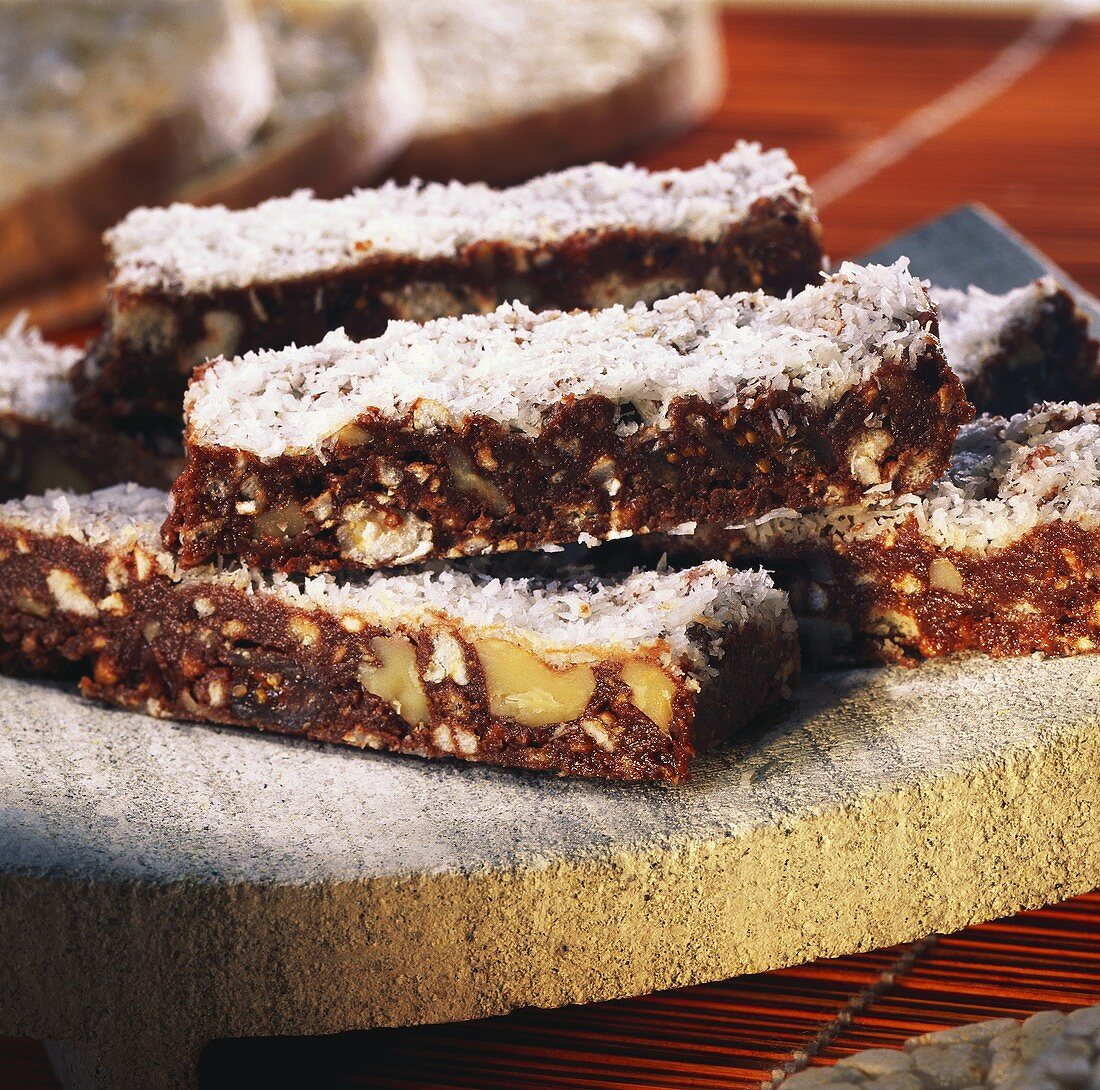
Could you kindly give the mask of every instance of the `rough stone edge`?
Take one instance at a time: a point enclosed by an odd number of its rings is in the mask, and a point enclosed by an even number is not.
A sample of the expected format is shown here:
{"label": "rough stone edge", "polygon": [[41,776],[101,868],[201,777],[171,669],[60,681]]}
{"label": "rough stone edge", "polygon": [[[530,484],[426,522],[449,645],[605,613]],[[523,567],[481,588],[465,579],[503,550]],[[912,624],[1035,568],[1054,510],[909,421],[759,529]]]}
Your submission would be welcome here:
{"label": "rough stone edge", "polygon": [[[1089,890],[1100,882],[1100,840],[1079,834],[1100,819],[1100,730],[1090,724],[1034,751],[1014,750],[995,762],[868,797],[859,802],[709,844],[523,870],[431,875],[326,885],[87,885],[27,875],[0,878],[0,935],[19,938],[0,954],[0,1031],[11,1034],[92,1042],[97,1055],[144,1067],[218,1037],[282,1034],[302,1035],[496,1015],[524,1005],[548,1007],[634,995],[882,947],[1035,907]],[[182,1070],[173,1086],[190,1085]]]}

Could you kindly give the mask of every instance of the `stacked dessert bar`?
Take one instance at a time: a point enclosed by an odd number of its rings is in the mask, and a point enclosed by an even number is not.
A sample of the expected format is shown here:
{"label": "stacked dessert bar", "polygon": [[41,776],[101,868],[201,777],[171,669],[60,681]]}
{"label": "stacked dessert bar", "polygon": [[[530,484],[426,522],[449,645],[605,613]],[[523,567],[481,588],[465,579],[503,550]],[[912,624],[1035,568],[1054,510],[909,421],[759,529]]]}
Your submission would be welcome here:
{"label": "stacked dessert bar", "polygon": [[723,293],[760,288],[780,294],[809,284],[821,266],[820,230],[809,191],[786,154],[743,143],[721,158],[694,170],[657,172],[598,164],[561,171],[503,191],[478,184],[388,185],[323,202],[304,192],[242,211],[181,205],[134,211],[107,235],[111,275],[107,332],[82,369],[78,411],[88,419],[111,419],[131,428],[158,420],[176,424],[189,371],[207,358],[315,342],[339,327],[357,340],[382,334],[389,319],[417,320],[489,311],[516,299],[535,309],[573,309],[649,300],[704,287]]}
{"label": "stacked dessert bar", "polygon": [[[974,425],[964,385],[994,402],[1040,387],[1057,371],[1067,390],[1084,391],[1096,376],[1095,350],[1068,297],[1044,282],[1006,298],[929,291],[906,267],[844,265],[824,275],[811,195],[785,155],[745,144],[695,172],[588,166],[499,192],[480,186],[393,186],[326,203],[303,195],[243,212],[182,207],[136,212],[112,233],[113,301],[106,335],[77,366],[78,414],[144,435],[161,433],[183,414],[186,463],[169,494],[128,483],[82,496],[57,492],[0,505],[0,664],[12,671],[53,676],[76,670],[86,695],[152,714],[265,729],[364,747],[612,779],[682,781],[694,754],[731,737],[790,694],[800,666],[796,626],[786,594],[755,563],[777,566],[805,616],[825,558],[845,573],[828,609],[854,633],[878,632],[894,658],[976,646],[996,653],[1092,650],[1100,609],[1081,581],[1098,563],[1085,510],[1100,491],[1100,428],[1091,410],[1072,405]],[[1030,572],[1058,548],[1033,589],[1006,578],[1023,556]],[[941,594],[974,597],[973,617],[951,626],[961,607]],[[1004,639],[1005,603],[1028,618]],[[693,556],[689,565],[670,569],[657,550]],[[998,569],[988,552],[1017,549]],[[954,324],[940,331],[936,296]],[[942,350],[954,338],[957,374]]]}
{"label": "stacked dessert bar", "polygon": [[0,334],[0,499],[16,498],[54,486],[83,491],[124,480],[166,488],[183,464],[170,442],[161,442],[156,450],[119,431],[96,428],[75,418],[69,373],[82,354],[79,349],[56,346],[45,341],[39,332],[18,319]]}

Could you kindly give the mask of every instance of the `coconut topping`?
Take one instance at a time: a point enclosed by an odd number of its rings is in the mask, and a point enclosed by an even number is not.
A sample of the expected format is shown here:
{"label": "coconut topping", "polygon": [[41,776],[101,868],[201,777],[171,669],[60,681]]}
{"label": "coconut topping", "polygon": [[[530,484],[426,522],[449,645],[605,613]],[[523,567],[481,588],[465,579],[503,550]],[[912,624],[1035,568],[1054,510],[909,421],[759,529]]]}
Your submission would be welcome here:
{"label": "coconut topping", "polygon": [[421,127],[424,134],[451,131],[613,90],[662,61],[676,47],[675,12],[662,10],[666,5],[624,0],[542,0],[534,4],[504,0],[396,0],[392,11],[409,35],[427,90],[426,114]]}
{"label": "coconut topping", "polygon": [[555,577],[495,577],[487,569],[421,571],[401,574],[375,573],[368,578],[340,580],[327,575],[298,580],[241,569],[200,568],[181,571],[160,544],[159,527],[166,511],[166,493],[127,484],[80,496],[56,491],[0,505],[0,522],[41,536],[66,536],[87,545],[121,553],[142,551],[161,574],[178,583],[207,583],[272,594],[296,607],[357,615],[369,624],[413,628],[435,622],[448,622],[496,638],[518,640],[545,650],[586,647],[633,649],[655,648],[669,664],[691,663],[700,667],[722,655],[722,631],[756,624],[770,630],[793,626],[786,599],[763,571],[737,571],[716,560],[682,571],[641,571],[616,579],[597,578],[591,570],[563,565]]}
{"label": "coconut topping", "polygon": [[45,341],[37,328],[27,328],[25,315],[19,315],[0,336],[0,412],[45,419],[62,420],[69,418],[72,397],[67,378],[68,373],[82,353],[78,348],[58,346]]}
{"label": "coconut topping", "polygon": [[566,397],[600,395],[631,406],[645,424],[663,424],[672,399],[693,394],[724,407],[770,389],[786,391],[816,407],[825,407],[887,363],[911,367],[930,343],[930,300],[903,260],[892,267],[845,265],[824,283],[782,300],[756,292],[722,298],[710,292],[678,295],[652,304],[590,312],[533,312],[519,303],[502,306],[492,314],[440,319],[423,325],[394,321],[380,338],[356,343],[338,330],[313,347],[256,352],[212,364],[189,388],[186,405],[191,444],[223,445],[249,451],[262,458],[322,447],[325,441],[369,409],[398,421],[411,413],[416,428],[442,428],[475,413],[537,435],[545,411]]}
{"label": "coconut topping", "polygon": [[930,294],[939,309],[941,343],[951,367],[965,384],[980,374],[986,360],[998,351],[1002,340],[1015,327],[1035,314],[1045,301],[1057,295],[1059,289],[1054,280],[1047,276],[1005,294],[991,294],[974,285],[964,290],[931,287]]}
{"label": "coconut topping", "polygon": [[631,165],[617,167],[596,163],[542,176],[519,186],[497,191],[483,184],[387,184],[334,200],[317,200],[306,190],[241,211],[176,204],[164,209],[136,209],[106,236],[114,269],[114,284],[128,289],[186,293],[223,290],[341,270],[380,257],[426,259],[458,255],[466,247],[479,241],[499,241],[534,248],[580,234],[612,230],[633,230],[683,234],[710,241],[747,216],[755,201],[785,196],[801,209],[809,210],[809,190],[784,150],[764,151],[758,143],[740,143],[721,158],[693,170],[650,171]]}
{"label": "coconut topping", "polygon": [[741,528],[750,541],[766,548],[778,546],[781,541],[860,540],[878,537],[912,518],[923,535],[939,548],[984,553],[1005,548],[1037,528],[1055,522],[1067,522],[1086,530],[1100,529],[1100,405],[1048,404],[1008,419],[984,416],[960,431],[949,473],[922,496],[906,495],[867,509],[845,508],[793,517],[783,517]]}

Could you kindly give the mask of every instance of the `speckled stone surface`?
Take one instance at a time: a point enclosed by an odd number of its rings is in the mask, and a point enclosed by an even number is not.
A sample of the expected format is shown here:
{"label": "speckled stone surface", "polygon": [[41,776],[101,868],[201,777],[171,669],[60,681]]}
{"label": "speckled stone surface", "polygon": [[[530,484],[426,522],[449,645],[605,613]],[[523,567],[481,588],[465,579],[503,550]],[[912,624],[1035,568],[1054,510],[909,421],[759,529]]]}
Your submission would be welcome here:
{"label": "speckled stone surface", "polygon": [[1100,1085],[1100,1007],[1087,1007],[1067,1014],[1056,1011],[1040,1012],[1020,1023],[1008,1018],[975,1023],[910,1039],[902,1049],[872,1049],[849,1056],[832,1067],[808,1069],[783,1081],[783,1090],[822,1090],[826,1088],[865,1088],[871,1090],[1093,1090]]}
{"label": "speckled stone surface", "polygon": [[610,786],[350,751],[243,732],[160,722],[88,705],[60,688],[0,680],[0,1032],[86,1042],[54,1050],[73,1087],[188,1086],[198,1048],[214,1036],[315,1033],[498,1013],[523,1004],[551,1005],[639,993],[896,943],[1070,896],[1100,884],[1100,779],[1100,658],[939,662],[914,670],[855,671],[809,678],[787,716],[751,742],[700,761],[693,782],[679,789]]}

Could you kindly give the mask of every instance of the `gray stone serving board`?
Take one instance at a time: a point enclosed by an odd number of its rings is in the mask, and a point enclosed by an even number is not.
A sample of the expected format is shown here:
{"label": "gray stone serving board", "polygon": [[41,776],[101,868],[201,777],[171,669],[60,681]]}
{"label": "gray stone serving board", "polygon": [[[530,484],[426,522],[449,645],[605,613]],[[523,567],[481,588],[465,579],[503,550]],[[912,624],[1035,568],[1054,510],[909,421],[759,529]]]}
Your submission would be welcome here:
{"label": "gray stone serving board", "polygon": [[[938,661],[918,669],[847,671],[809,677],[785,715],[744,743],[699,761],[692,783],[677,789],[611,786],[353,751],[237,731],[160,722],[87,704],[60,687],[0,679],[0,1032],[52,1039],[51,1054],[67,1086],[117,1090],[194,1086],[198,1050],[213,1037],[320,1033],[499,1013],[523,1004],[555,1005],[638,993],[896,943],[1069,896],[1100,884],[1100,658]],[[966,208],[906,238],[915,270],[940,282],[1010,286],[1036,275],[1035,259],[982,210]],[[988,270],[979,257],[996,246],[1001,257]]]}

